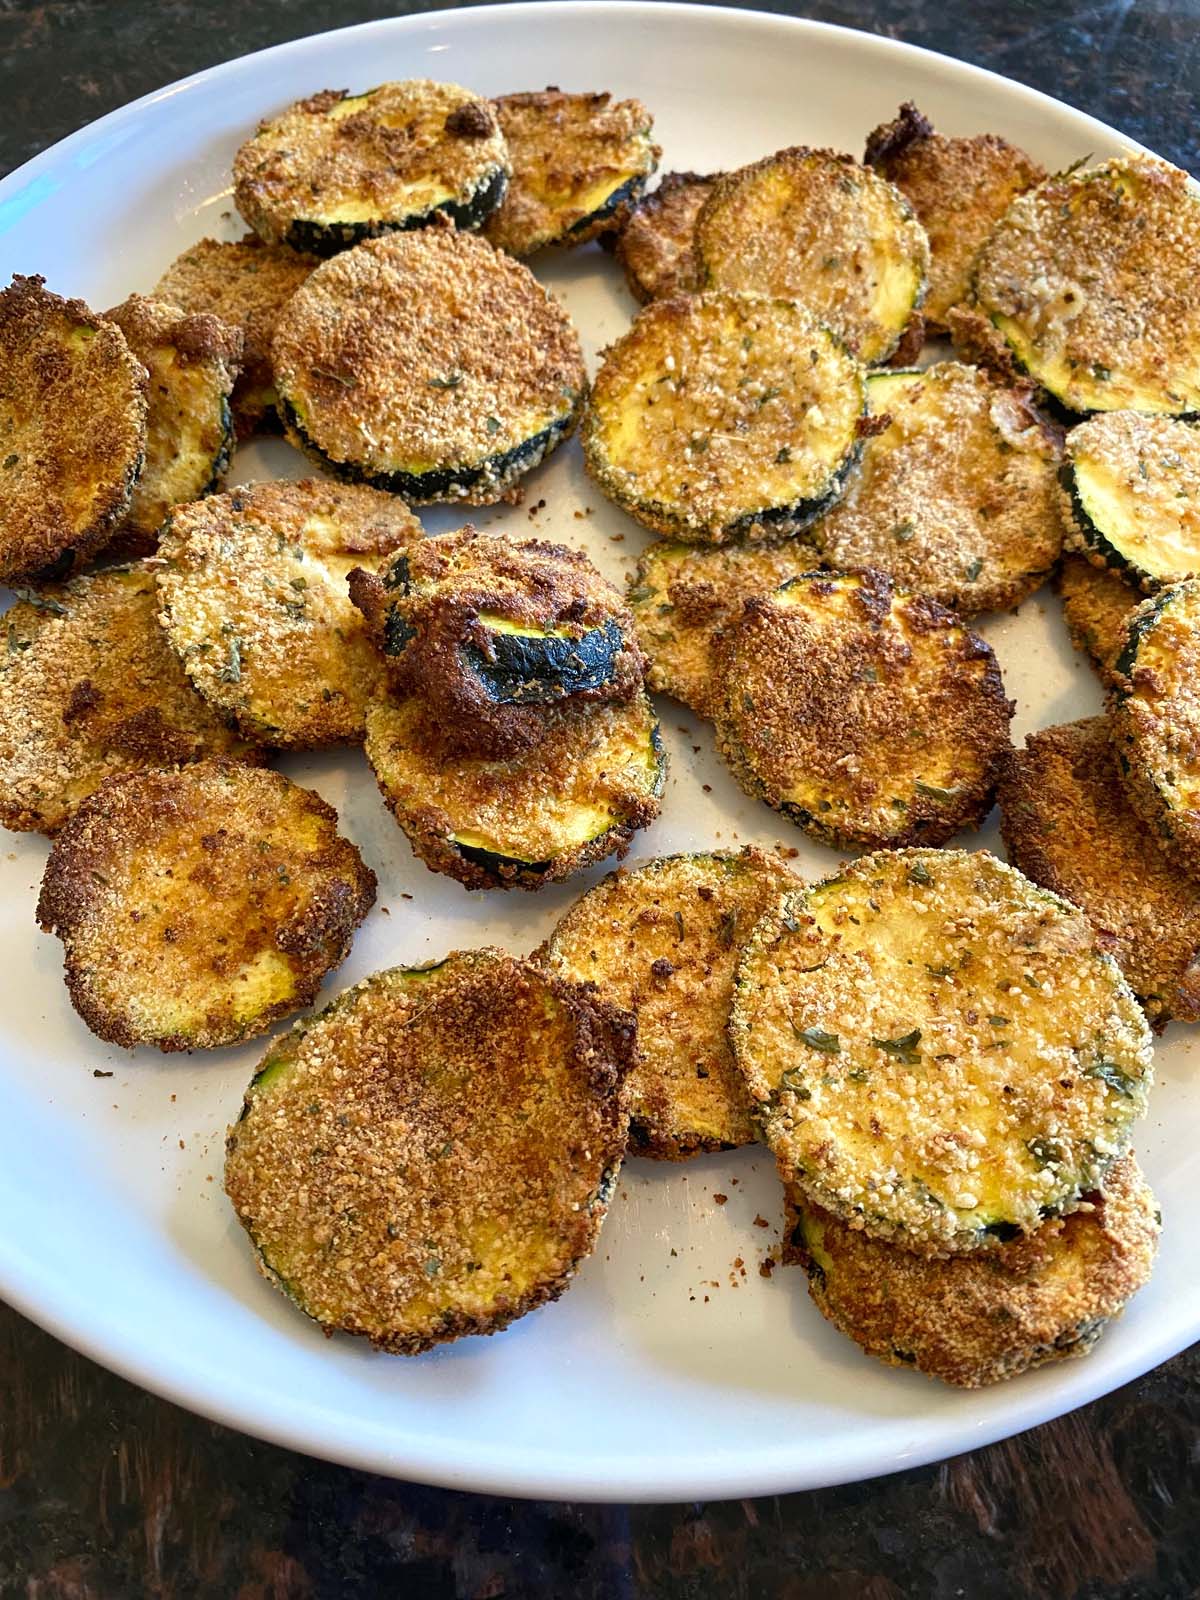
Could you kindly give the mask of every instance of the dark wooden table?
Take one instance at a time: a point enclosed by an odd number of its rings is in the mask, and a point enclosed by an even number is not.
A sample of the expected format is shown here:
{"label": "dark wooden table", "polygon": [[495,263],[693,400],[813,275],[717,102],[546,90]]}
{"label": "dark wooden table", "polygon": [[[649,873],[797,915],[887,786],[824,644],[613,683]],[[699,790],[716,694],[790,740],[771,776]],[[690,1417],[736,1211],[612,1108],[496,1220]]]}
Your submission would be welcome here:
{"label": "dark wooden table", "polygon": [[[102,1371],[0,1305],[0,1596],[36,1600],[126,1600],[138,1596],[236,1596],[240,1600],[389,1595],[405,1600],[615,1600],[619,1597],[762,1600],[1179,1600],[1200,1596],[1200,1346],[1095,1405],[1020,1438],[948,1463],[853,1487],[757,1501],[664,1507],[597,1507],[507,1501],[414,1487],[314,1462],[196,1419]],[[1047,0],[849,0],[845,3],[765,6],[891,34],[995,69],[1073,102],[1195,171],[1200,163],[1200,0],[1115,0],[1093,5]],[[267,0],[231,8],[158,0],[103,4],[90,0],[0,0],[0,173],[104,112],[186,73],[287,38],[420,6],[308,0]]]}

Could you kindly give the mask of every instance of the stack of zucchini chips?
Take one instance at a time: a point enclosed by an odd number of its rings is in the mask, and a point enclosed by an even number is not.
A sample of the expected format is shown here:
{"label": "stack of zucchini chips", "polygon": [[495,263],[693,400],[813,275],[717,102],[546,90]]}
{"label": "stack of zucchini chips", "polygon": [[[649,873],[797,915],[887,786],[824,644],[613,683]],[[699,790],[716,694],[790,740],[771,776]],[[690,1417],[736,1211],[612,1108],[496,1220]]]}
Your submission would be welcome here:
{"label": "stack of zucchini chips", "polygon": [[[99,1038],[171,1051],[232,1044],[311,1004],[374,902],[377,881],[325,802],[268,767],[276,752],[359,744],[417,857],[470,888],[539,888],[626,849],[661,807],[665,762],[647,687],[694,709],[744,790],[854,860],[815,885],[756,848],[656,858],[592,886],[530,959],[487,948],[370,976],[271,1044],[229,1135],[225,1186],[265,1273],[320,1325],[404,1354],[499,1327],[562,1292],[594,1244],[626,1152],[673,1161],[763,1141],[778,1161],[786,1219],[784,1258],[802,1263],[819,1310],[876,1357],[971,1386],[1084,1350],[1150,1274],[1160,1218],[1129,1145],[1152,1083],[1152,1029],[1200,1017],[1200,390],[1200,201],[1184,173],[1133,155],[1051,176],[1000,136],[944,137],[910,104],[851,155],[795,147],[730,172],[664,174],[644,105],[553,89],[487,101],[453,84],[412,81],[315,94],[262,123],[233,161],[245,239],[201,241],[106,316],[22,277],[0,295],[0,575],[14,590],[0,675],[0,821],[52,837],[37,918],[62,939],[71,1003]],[[470,527],[426,538],[412,506],[516,503],[522,479],[579,429],[584,466],[602,493],[654,536],[624,597],[575,549]],[[1056,572],[1071,637],[1093,658],[1109,699],[1105,715],[1036,733],[1015,753],[1000,663],[970,619],[1023,601]],[[610,246],[641,309],[588,381],[577,331],[523,258],[596,239]],[[235,442],[274,429],[311,459],[316,476],[222,487]],[[1010,864],[946,846],[999,796]]]}

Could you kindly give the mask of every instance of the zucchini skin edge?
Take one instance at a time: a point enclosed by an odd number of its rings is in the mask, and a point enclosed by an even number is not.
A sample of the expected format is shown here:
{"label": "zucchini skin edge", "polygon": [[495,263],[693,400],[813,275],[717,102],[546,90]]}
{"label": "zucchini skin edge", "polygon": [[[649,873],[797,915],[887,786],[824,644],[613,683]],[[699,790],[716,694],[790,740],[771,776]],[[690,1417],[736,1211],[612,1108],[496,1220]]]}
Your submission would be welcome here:
{"label": "zucchini skin edge", "polygon": [[461,200],[449,199],[423,213],[413,213],[399,219],[358,222],[320,222],[313,219],[296,219],[288,227],[283,242],[292,249],[327,259],[364,241],[394,232],[408,232],[429,226],[445,219],[462,231],[476,231],[501,204],[508,189],[509,178],[504,168],[496,166],[469,196]]}

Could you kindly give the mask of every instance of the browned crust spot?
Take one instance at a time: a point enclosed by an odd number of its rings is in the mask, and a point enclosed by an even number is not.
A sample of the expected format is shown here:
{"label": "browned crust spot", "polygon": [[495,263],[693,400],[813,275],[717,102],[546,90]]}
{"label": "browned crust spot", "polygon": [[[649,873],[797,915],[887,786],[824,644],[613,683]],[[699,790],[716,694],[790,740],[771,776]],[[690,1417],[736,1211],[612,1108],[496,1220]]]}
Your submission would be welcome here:
{"label": "browned crust spot", "polygon": [[1115,662],[1124,642],[1125,623],[1130,611],[1139,604],[1142,596],[1118,575],[1081,554],[1067,553],[1063,558],[1057,577],[1057,586],[1062,602],[1064,618],[1074,647],[1088,656],[1104,684],[1109,687],[1116,683]]}
{"label": "browned crust spot", "polygon": [[615,253],[632,294],[641,303],[699,290],[699,271],[693,246],[696,217],[719,174],[707,176],[689,172],[664,173],[654,191],[640,200],[627,217],[616,242]]}

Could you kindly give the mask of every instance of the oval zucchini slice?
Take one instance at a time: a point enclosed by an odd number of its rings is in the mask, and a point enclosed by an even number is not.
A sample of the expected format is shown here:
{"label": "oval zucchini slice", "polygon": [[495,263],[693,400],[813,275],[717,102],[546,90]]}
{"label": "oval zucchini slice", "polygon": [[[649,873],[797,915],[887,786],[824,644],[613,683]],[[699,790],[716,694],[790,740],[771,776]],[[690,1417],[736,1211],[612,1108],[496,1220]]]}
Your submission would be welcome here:
{"label": "oval zucchini slice", "polygon": [[1082,913],[984,852],[909,850],[866,855],[822,883],[792,892],[757,927],[738,970],[731,1026],[733,1048],[783,1176],[797,1184],[807,1198],[872,1235],[926,1254],[959,1253],[1035,1230],[1045,1217],[1074,1211],[1128,1146],[1133,1122],[1145,1112],[1152,1074],[1151,1034],[1134,996]]}
{"label": "oval zucchini slice", "polygon": [[389,82],[358,95],[329,89],[297,102],[274,119],[262,122],[255,135],[238,150],[233,165],[235,201],[243,217],[266,242],[325,257],[385,232],[420,228],[444,219],[463,229],[478,228],[504,199],[510,168],[506,145],[491,105],[460,86],[423,80]]}
{"label": "oval zucchini slice", "polygon": [[895,350],[905,329],[922,302],[929,257],[927,237],[900,190],[846,154],[794,147],[719,178],[695,221],[695,248],[703,287],[749,291],[805,302],[865,364],[882,363]]}
{"label": "oval zucchini slice", "polygon": [[858,455],[860,425],[865,406],[862,368],[804,306],[792,302],[724,292],[652,303],[639,314],[631,329],[606,352],[581,429],[586,467],[603,492],[638,521],[658,533],[687,542],[716,544],[739,538],[781,538],[804,529],[838,496]]}
{"label": "oval zucchini slice", "polygon": [[721,637],[714,687],[717,746],[746,792],[767,802],[823,842],[848,849],[945,841],[961,828],[980,825],[990,807],[1012,713],[993,650],[934,600],[898,592],[881,573],[853,575],[814,573],[789,581],[768,598],[747,600],[740,621]]}
{"label": "oval zucchini slice", "polygon": [[322,265],[295,294],[281,315],[272,349],[284,429],[293,443],[336,476],[368,483],[418,503],[443,500],[493,504],[574,430],[587,382],[578,337],[566,313],[523,265],[473,235],[438,229],[373,240]]}
{"label": "oval zucchini slice", "polygon": [[580,899],[560,921],[538,957],[553,970],[577,983],[594,983],[602,999],[636,1017],[636,1066],[629,1083],[631,1113],[630,1152],[662,1159],[685,1159],[700,1152],[751,1144],[756,1136],[748,1097],[726,1041],[735,965],[756,921],[796,879],[777,860],[749,847],[740,853],[680,855],[651,861],[634,870],[612,874]]}
{"label": "oval zucchini slice", "polygon": [[411,1355],[461,1335],[494,1333],[536,1307],[561,1295],[595,1242],[619,1169],[628,1124],[621,1089],[629,1064],[629,1030],[563,980],[499,950],[454,953],[431,967],[382,971],[350,989],[317,1016],[301,1022],[268,1050],[227,1139],[225,1187],[267,1277],[325,1329],[364,1336],[380,1349]]}
{"label": "oval zucchini slice", "polygon": [[704,176],[689,172],[665,173],[652,193],[643,197],[625,220],[615,246],[616,259],[622,267],[631,293],[641,303],[698,291],[700,285],[698,264],[694,248],[695,221],[718,175]]}
{"label": "oval zucchini slice", "polygon": [[1097,566],[1083,556],[1068,552],[1060,565],[1057,582],[1067,628],[1075,648],[1088,656],[1104,684],[1110,687],[1116,684],[1115,664],[1123,646],[1126,620],[1142,596],[1111,569]]}

